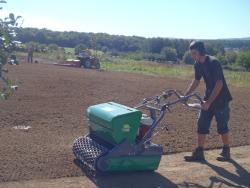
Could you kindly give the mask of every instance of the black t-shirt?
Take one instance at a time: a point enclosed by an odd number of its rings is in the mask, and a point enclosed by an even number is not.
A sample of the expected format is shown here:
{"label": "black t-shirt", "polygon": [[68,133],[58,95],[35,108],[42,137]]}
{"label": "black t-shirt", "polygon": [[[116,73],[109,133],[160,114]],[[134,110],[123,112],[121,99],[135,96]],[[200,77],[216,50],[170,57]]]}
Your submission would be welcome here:
{"label": "black t-shirt", "polygon": [[205,93],[204,100],[208,100],[208,99],[212,92],[214,88],[216,83],[219,79],[223,81],[223,85],[222,89],[219,94],[213,102],[210,107],[211,110],[220,109],[224,108],[227,103],[232,100],[232,96],[231,95],[224,77],[223,71],[219,61],[215,58],[211,56],[206,56],[205,62],[203,63],[196,62],[194,65],[195,73],[195,80],[199,80],[203,77],[204,80],[206,85],[206,89]]}

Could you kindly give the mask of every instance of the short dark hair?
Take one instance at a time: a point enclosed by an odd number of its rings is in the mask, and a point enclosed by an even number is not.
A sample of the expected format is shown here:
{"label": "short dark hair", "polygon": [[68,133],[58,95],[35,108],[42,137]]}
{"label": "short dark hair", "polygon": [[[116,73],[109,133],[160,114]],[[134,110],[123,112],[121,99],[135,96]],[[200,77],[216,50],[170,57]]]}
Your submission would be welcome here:
{"label": "short dark hair", "polygon": [[203,42],[199,41],[192,41],[190,44],[189,49],[192,50],[197,50],[200,54],[201,55],[205,55],[206,51],[205,47]]}

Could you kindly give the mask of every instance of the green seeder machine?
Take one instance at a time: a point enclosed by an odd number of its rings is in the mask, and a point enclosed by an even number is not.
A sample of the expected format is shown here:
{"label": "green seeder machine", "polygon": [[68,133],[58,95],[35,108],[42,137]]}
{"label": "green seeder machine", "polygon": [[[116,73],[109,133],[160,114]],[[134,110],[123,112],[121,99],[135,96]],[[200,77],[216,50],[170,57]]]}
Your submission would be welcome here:
{"label": "green seeder machine", "polygon": [[195,108],[199,108],[202,101],[198,94],[195,93],[184,97],[174,90],[167,90],[156,96],[145,98],[140,104],[133,108],[113,102],[109,102],[90,106],[87,110],[87,115],[89,123],[89,134],[80,137],[75,140],[73,144],[73,152],[82,168],[86,170],[87,174],[93,176],[97,173],[106,173],[118,171],[152,171],[158,168],[163,152],[163,147],[151,141],[160,122],[169,110],[170,107],[178,103],[181,103],[189,107]]}

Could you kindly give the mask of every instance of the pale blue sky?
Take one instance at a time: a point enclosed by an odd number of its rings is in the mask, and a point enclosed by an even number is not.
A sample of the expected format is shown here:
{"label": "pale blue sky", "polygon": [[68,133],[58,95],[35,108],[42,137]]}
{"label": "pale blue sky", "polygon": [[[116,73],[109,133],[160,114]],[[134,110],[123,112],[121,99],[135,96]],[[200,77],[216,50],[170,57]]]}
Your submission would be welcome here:
{"label": "pale blue sky", "polygon": [[199,39],[233,38],[250,37],[250,0],[73,0],[69,1],[59,0],[7,0],[7,4],[3,6],[5,8],[0,12],[2,15],[8,12],[13,12],[24,17],[23,27],[28,27],[47,28],[52,30],[67,31],[92,32],[103,32],[111,34],[127,35],[132,36],[132,35],[148,37],[194,38]]}

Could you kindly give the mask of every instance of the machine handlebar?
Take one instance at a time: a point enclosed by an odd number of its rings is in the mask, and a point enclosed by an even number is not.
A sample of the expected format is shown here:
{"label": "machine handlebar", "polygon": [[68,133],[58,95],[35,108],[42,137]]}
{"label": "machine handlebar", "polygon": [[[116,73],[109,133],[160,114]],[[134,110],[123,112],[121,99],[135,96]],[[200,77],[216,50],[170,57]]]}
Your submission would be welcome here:
{"label": "machine handlebar", "polygon": [[[176,91],[177,90],[167,90],[163,92],[162,93],[162,94],[146,98],[137,106],[134,108],[145,108],[150,110],[150,109],[158,111],[164,111],[168,109],[168,111],[170,107],[178,103],[181,103],[188,107],[197,109],[201,109],[201,104],[204,102],[198,93],[193,93],[189,95],[185,96],[181,95],[181,93]],[[168,101],[169,98],[173,96],[173,95],[178,99],[174,100]]]}
{"label": "machine handlebar", "polygon": [[[159,95],[151,97],[146,98],[138,105],[135,108],[145,109],[150,111],[150,115],[153,120],[153,123],[150,128],[140,141],[137,148],[140,150],[141,146],[145,144],[151,140],[153,135],[153,133],[158,125],[165,115],[168,109],[168,111],[170,111],[170,107],[176,104],[181,103],[186,106],[192,108],[197,109],[201,109],[201,104],[204,102],[198,93],[193,93],[189,95],[185,96],[181,95],[181,93],[171,89],[163,92]],[[173,95],[178,99],[173,100],[169,100],[169,98],[173,96]],[[158,116],[156,112],[160,112]]]}

